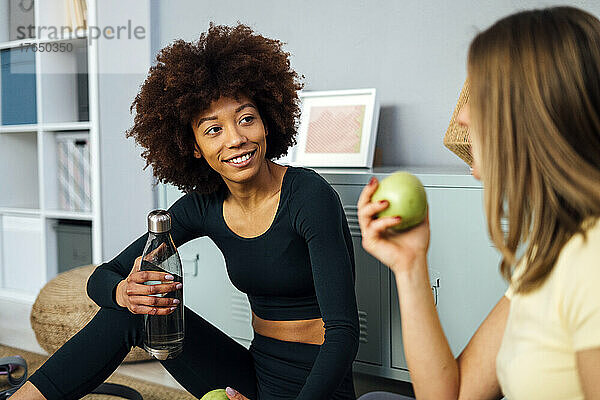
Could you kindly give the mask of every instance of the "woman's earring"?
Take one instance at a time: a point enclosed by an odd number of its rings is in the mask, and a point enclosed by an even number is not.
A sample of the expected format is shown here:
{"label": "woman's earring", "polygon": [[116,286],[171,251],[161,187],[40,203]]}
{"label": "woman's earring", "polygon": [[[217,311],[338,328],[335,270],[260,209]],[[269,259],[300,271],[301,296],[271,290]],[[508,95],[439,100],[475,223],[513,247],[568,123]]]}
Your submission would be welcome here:
{"label": "woman's earring", "polygon": [[194,157],[199,159],[202,158],[202,155],[198,148],[198,146],[196,143],[193,155]]}

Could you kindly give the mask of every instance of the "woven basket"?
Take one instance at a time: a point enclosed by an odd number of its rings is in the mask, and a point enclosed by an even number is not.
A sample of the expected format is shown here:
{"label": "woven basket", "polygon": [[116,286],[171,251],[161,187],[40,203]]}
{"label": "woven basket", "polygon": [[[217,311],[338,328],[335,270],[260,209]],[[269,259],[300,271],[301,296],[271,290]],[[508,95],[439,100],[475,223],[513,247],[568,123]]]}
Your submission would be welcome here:
{"label": "woven basket", "polygon": [[[50,354],[54,353],[61,346],[88,323],[100,308],[87,296],[86,289],[87,280],[95,268],[94,264],[70,270],[60,274],[45,285],[40,292],[32,308],[30,319],[31,325],[40,346]],[[134,347],[126,357],[124,362],[148,360],[153,358],[140,347]]]}
{"label": "woven basket", "polygon": [[469,95],[469,88],[468,81],[466,81],[461,91],[458,102],[453,113],[450,123],[444,138],[444,145],[458,156],[470,166],[472,167],[471,142],[468,130],[466,127],[460,125],[457,120],[458,114],[468,99]]}

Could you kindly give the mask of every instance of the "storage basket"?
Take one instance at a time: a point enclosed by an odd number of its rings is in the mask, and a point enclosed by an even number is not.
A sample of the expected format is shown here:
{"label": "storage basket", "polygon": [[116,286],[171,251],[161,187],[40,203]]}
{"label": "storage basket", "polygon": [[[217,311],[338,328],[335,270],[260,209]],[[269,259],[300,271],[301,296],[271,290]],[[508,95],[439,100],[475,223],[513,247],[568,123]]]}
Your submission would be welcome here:
{"label": "storage basket", "polygon": [[471,141],[468,129],[458,123],[457,119],[460,111],[467,101],[469,96],[469,85],[467,80],[464,84],[460,94],[459,99],[454,111],[444,138],[444,145],[450,150],[457,155],[472,168]]}
{"label": "storage basket", "polygon": [[56,135],[58,171],[58,189],[59,205],[60,209],[68,211],[91,211],[91,205],[89,136],[87,133],[75,133],[67,134],[61,133]]}
{"label": "storage basket", "polygon": [[[89,265],[76,268],[60,274],[47,283],[40,291],[32,307],[30,318],[31,325],[40,346],[51,355],[62,346],[91,320],[100,308],[87,295],[86,290],[88,277],[95,271],[96,265]],[[153,358],[140,347],[134,347],[128,354],[124,362],[149,360]]]}

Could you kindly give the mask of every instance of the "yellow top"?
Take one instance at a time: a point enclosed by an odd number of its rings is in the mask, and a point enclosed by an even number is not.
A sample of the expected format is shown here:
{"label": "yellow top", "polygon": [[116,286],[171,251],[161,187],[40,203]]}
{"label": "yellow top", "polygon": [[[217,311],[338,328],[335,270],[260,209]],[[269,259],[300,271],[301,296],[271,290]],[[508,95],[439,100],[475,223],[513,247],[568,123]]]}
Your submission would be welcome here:
{"label": "yellow top", "polygon": [[565,245],[549,277],[539,289],[524,295],[514,293],[511,285],[505,295],[510,299],[510,310],[503,339],[496,361],[497,376],[501,387],[507,399],[516,400],[584,399],[576,366],[576,351],[600,347],[600,219],[587,228],[587,242],[582,235],[574,235]]}

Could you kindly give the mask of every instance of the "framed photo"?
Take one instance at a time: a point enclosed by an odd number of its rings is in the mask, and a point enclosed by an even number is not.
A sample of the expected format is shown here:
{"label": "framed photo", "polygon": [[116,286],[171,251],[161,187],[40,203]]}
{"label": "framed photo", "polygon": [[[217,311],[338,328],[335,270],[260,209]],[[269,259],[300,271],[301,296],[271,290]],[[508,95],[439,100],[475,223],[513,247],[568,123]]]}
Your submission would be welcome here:
{"label": "framed photo", "polygon": [[292,149],[286,158],[291,164],[312,167],[345,167],[368,168],[372,167],[379,112],[379,106],[376,95],[376,89],[365,89],[330,91],[300,92],[301,105],[302,111],[297,140],[298,144]]}

